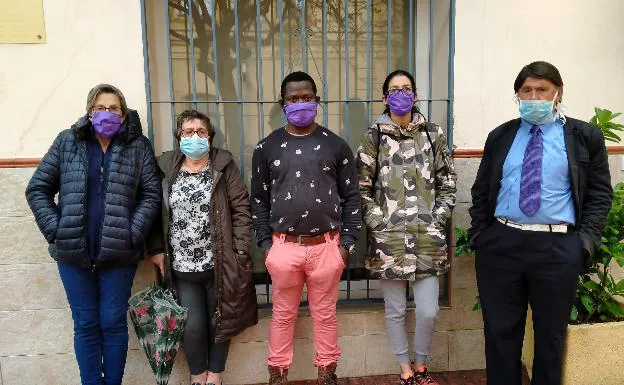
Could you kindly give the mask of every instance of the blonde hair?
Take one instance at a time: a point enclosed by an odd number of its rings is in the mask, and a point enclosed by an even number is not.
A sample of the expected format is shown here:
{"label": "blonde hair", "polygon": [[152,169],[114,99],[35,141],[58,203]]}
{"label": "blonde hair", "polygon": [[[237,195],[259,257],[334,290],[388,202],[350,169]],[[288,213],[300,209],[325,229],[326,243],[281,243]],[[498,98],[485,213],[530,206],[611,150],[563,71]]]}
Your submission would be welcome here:
{"label": "blonde hair", "polygon": [[88,94],[87,98],[86,107],[86,113],[90,114],[95,104],[95,102],[98,96],[103,93],[108,93],[116,95],[119,98],[121,111],[123,116],[126,116],[127,112],[127,106],[125,98],[122,92],[116,87],[112,85],[108,84],[99,84],[91,89]]}

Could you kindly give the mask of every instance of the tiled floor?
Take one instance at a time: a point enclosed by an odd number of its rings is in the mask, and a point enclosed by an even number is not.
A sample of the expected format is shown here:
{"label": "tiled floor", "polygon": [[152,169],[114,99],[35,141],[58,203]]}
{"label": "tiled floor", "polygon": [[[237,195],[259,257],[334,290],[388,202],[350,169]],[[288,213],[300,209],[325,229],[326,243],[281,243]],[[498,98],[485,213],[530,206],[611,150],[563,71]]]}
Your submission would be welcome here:
{"label": "tiled floor", "polygon": [[[469,371],[460,371],[437,373],[432,373],[432,377],[442,385],[486,385],[485,374],[485,370],[471,370]],[[399,380],[398,375],[382,375],[380,376],[359,377],[343,378],[339,378],[338,385],[399,385]],[[316,385],[316,381],[290,381],[288,385]],[[531,382],[525,377],[523,384],[527,385]]]}

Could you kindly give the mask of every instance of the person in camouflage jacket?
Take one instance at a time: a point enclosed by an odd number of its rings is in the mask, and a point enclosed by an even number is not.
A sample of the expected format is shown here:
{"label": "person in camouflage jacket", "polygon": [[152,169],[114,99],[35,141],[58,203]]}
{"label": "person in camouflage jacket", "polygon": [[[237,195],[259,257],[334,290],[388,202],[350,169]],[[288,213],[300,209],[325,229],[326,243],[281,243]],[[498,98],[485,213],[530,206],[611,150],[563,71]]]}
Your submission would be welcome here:
{"label": "person in camouflage jacket", "polygon": [[[369,254],[366,261],[366,266],[375,278],[379,278],[386,306],[386,314],[389,340],[402,368],[403,380],[409,382],[434,384],[426,372],[425,360],[429,350],[434,328],[433,324],[438,312],[437,300],[439,289],[438,276],[447,272],[449,267],[446,242],[447,222],[455,205],[456,176],[444,133],[440,126],[427,122],[414,105],[416,99],[414,82],[412,74],[399,70],[389,74],[383,87],[384,101],[387,105],[385,113],[379,116],[367,132],[357,153],[359,183],[363,204],[363,217],[369,231]],[[407,355],[407,343],[404,326],[396,327],[397,315],[405,314],[405,282],[409,282],[413,289],[417,309],[416,362],[424,372],[421,376],[410,367]]]}
{"label": "person in camouflage jacket", "polygon": [[[440,126],[425,122],[421,115],[416,115],[406,129],[400,127],[386,114],[382,114],[368,130],[358,151],[359,175],[360,190],[362,195],[364,220],[370,232],[372,249],[367,261],[367,267],[380,278],[409,280],[447,273],[448,267],[446,237],[446,224],[455,205],[456,177],[444,134]],[[436,154],[434,158],[431,144],[427,138],[428,132]]]}

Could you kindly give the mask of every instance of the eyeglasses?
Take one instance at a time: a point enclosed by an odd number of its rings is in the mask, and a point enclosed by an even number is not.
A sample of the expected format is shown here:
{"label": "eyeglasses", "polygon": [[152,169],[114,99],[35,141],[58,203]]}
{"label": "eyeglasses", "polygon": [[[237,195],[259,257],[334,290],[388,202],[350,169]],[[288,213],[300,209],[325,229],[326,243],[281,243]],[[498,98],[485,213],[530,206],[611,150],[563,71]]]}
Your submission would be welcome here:
{"label": "eyeglasses", "polygon": [[412,88],[408,86],[404,86],[406,87],[398,88],[392,88],[388,90],[388,95],[392,95],[402,91],[409,93],[413,93],[414,92]]}
{"label": "eyeglasses", "polygon": [[94,107],[93,108],[93,112],[103,112],[105,111],[113,113],[120,115],[122,114],[122,111],[120,107],[116,106],[108,107],[100,106],[96,106]]}
{"label": "eyeglasses", "polygon": [[181,137],[188,138],[192,137],[195,134],[202,138],[208,138],[209,136],[209,131],[205,128],[202,128],[198,129],[193,129],[181,130],[180,135],[181,133]]}

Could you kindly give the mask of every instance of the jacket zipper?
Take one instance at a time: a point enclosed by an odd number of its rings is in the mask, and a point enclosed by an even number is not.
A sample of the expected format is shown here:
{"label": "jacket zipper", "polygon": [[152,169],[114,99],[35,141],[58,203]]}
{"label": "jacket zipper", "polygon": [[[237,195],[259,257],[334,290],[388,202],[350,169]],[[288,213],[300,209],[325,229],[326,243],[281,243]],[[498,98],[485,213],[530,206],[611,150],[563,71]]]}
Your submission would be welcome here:
{"label": "jacket zipper", "polygon": [[[168,202],[170,191],[170,183],[167,177],[165,177],[163,185],[163,196],[162,198],[163,206],[161,210],[165,210],[168,219],[166,223],[162,222],[163,232],[163,238],[165,261],[165,274],[163,278],[172,281],[172,274],[170,266],[171,264],[171,257],[169,247],[169,236],[170,212],[169,202]],[[163,215],[162,211],[159,215]]]}
{"label": "jacket zipper", "polygon": [[[222,298],[221,287],[222,269],[223,269],[221,256],[223,255],[223,250],[221,250],[223,243],[221,238],[222,234],[221,233],[217,234],[217,231],[213,231],[211,236],[218,246],[215,261],[215,278],[217,306],[215,312],[215,323],[217,328],[221,326],[222,316],[221,312],[222,306]],[[214,193],[216,190],[217,184],[221,178],[222,173],[215,174],[214,167],[213,169],[211,165],[211,171],[214,177],[212,191],[211,201],[214,201]],[[212,216],[213,225],[212,228],[217,229],[217,224],[221,223],[220,218],[221,213],[217,209]],[[218,329],[214,331],[218,335]],[[211,203],[211,208],[215,205]]]}
{"label": "jacket zipper", "polygon": [[[112,158],[114,153],[115,145],[112,141],[106,151],[103,154],[101,166],[101,170],[100,179],[101,183],[104,183],[102,194],[103,192],[104,209],[103,216],[102,220],[100,224],[99,238],[97,248],[97,256],[93,263],[92,270],[94,273],[97,268],[97,263],[100,256],[100,252],[102,239],[103,235],[102,235],[104,219],[106,218],[106,198],[108,187],[108,177],[104,182],[104,174],[103,176],[104,168],[104,161],[106,156],[106,152],[111,151],[109,156]],[[111,158],[109,161],[109,175],[110,173],[110,165],[112,162]]]}
{"label": "jacket zipper", "polygon": [[[86,142],[81,140],[80,146],[85,166],[85,170],[84,189],[83,187],[84,194],[83,209],[85,214],[84,214],[82,222],[85,233],[87,228],[88,220],[88,209],[84,206],[86,202],[86,198],[88,186],[88,172],[90,164],[89,157],[87,153]],[[90,256],[88,251],[88,247],[86,237],[83,237],[85,253],[87,257],[87,261],[91,272],[95,272],[95,262]]]}
{"label": "jacket zipper", "polygon": [[170,207],[169,196],[171,191],[171,187],[182,166],[182,162],[183,158],[180,158],[170,174],[165,174],[163,178],[163,195],[162,199],[163,203],[163,207],[167,213],[167,223],[163,223],[163,237],[166,272],[167,278],[172,280],[172,274],[170,266],[172,262],[171,259],[172,258],[169,247],[169,231],[171,211]]}

